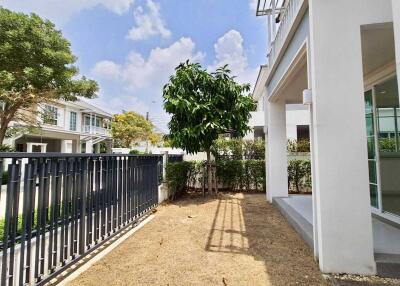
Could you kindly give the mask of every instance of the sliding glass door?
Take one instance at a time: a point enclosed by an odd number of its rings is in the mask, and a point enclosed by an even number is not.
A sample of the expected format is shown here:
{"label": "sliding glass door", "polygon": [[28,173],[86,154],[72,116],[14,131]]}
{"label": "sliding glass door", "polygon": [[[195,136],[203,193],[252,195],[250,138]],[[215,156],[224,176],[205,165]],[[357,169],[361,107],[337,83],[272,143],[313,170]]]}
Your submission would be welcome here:
{"label": "sliding glass door", "polygon": [[376,125],[374,113],[374,108],[373,91],[369,90],[364,94],[365,104],[365,111],[366,121],[367,137],[368,155],[369,177],[369,187],[370,191],[371,205],[376,208],[379,208],[378,193],[377,155],[376,148],[376,136],[375,125]]}
{"label": "sliding glass door", "polygon": [[395,215],[400,217],[400,119],[399,96],[396,75],[376,85],[372,89],[365,92],[365,111],[367,131],[368,156],[371,205],[381,211]]}
{"label": "sliding glass door", "polygon": [[399,133],[400,114],[399,103],[399,98],[397,82],[397,78],[394,77],[375,86],[376,107],[379,148],[379,168],[381,180],[380,192],[381,192],[382,203],[381,207],[383,211],[400,216],[400,156]]}

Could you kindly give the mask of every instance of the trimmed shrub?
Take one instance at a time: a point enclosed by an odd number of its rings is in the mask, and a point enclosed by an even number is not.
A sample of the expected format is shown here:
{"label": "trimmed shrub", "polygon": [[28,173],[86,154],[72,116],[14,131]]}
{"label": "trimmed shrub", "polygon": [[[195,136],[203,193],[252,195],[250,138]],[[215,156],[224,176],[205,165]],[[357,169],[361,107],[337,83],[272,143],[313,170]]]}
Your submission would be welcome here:
{"label": "trimmed shrub", "polygon": [[289,190],[293,190],[298,193],[303,189],[306,188],[311,187],[311,162],[308,160],[290,160],[288,166],[288,184]]}
{"label": "trimmed shrub", "polygon": [[249,159],[264,160],[265,158],[265,140],[253,140],[233,139],[229,139],[221,138],[214,143],[212,147],[212,153],[216,159],[216,161],[223,160],[244,160],[242,159],[251,160]]}
{"label": "trimmed shrub", "polygon": [[15,149],[12,147],[8,145],[0,145],[0,152],[15,152]]}
{"label": "trimmed shrub", "polygon": [[9,176],[8,171],[3,171],[2,176],[2,185],[6,185],[8,182],[8,180]]}
{"label": "trimmed shrub", "polygon": [[303,139],[301,140],[295,140],[291,139],[293,140],[288,140],[287,147],[288,152],[296,153],[301,152],[309,153],[310,151],[310,141],[308,140]]}
{"label": "trimmed shrub", "polygon": [[218,182],[223,188],[227,188],[233,191],[236,190],[263,190],[265,183],[265,160],[221,160],[217,162],[217,172]]}
{"label": "trimmed shrub", "polygon": [[216,166],[218,182],[221,185],[225,188],[228,188],[234,190],[242,185],[243,175],[243,165],[241,160],[221,160],[216,162]]}
{"label": "trimmed shrub", "polygon": [[166,167],[166,183],[168,188],[169,194],[169,200],[173,200],[177,197],[182,195],[186,190],[191,177],[195,173],[195,169],[196,165],[194,162],[187,162],[183,161],[185,162],[180,162],[168,163]]}

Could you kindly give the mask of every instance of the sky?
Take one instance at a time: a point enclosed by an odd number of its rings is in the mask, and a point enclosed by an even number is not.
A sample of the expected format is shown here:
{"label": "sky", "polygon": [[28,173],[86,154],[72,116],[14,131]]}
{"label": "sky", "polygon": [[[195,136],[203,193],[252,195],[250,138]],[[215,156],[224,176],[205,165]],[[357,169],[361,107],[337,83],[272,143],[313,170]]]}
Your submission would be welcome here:
{"label": "sky", "polygon": [[111,113],[120,113],[124,110],[137,112],[145,115],[148,111],[151,121],[166,133],[169,116],[163,111],[162,89],[178,64],[187,60],[200,63],[204,67],[211,71],[227,63],[239,82],[255,84],[260,64],[265,64],[267,51],[266,18],[255,17],[255,7],[257,0],[0,0],[0,5],[11,10],[29,13],[33,12],[44,18],[51,20],[70,42],[73,53],[78,57],[77,64],[81,75],[94,79],[99,83],[100,90],[97,98],[90,102]]}

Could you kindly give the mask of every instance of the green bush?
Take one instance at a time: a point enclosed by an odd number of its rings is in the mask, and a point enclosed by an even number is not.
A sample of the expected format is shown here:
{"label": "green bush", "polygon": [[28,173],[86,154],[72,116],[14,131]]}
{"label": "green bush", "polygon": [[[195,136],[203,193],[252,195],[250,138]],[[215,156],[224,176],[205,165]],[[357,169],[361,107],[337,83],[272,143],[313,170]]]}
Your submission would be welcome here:
{"label": "green bush", "polygon": [[8,180],[9,176],[8,171],[3,171],[2,176],[2,185],[6,185],[8,182]]}
{"label": "green bush", "polygon": [[224,186],[222,187],[228,188],[233,190],[239,188],[237,187],[241,186],[243,175],[243,168],[242,161],[238,160],[220,160],[216,162],[216,166],[218,182]]}
{"label": "green bush", "polygon": [[212,152],[217,161],[222,160],[235,160],[252,159],[265,160],[265,141],[261,140],[252,140],[234,139],[230,139],[220,138],[213,144],[212,148]]}
{"label": "green bush", "polygon": [[217,164],[217,174],[218,182],[223,188],[227,188],[231,190],[263,190],[265,183],[265,160],[221,160],[216,162]]}
{"label": "green bush", "polygon": [[15,149],[12,147],[8,145],[0,145],[0,152],[15,152]]}
{"label": "green bush", "polygon": [[300,192],[303,188],[307,187],[311,187],[311,162],[308,160],[290,160],[288,166],[288,185],[289,189],[294,189],[295,192]]}
{"label": "green bush", "polygon": [[395,152],[396,150],[396,142],[395,138],[379,138],[379,148],[381,152]]}
{"label": "green bush", "polygon": [[129,154],[138,155],[140,154],[140,151],[135,149],[133,149],[129,151]]}
{"label": "green bush", "polygon": [[189,182],[194,173],[195,173],[196,165],[194,162],[188,162],[184,161],[181,162],[168,163],[166,167],[166,183],[168,188],[169,194],[169,199],[173,200],[177,197],[183,194],[186,190]]}
{"label": "green bush", "polygon": [[306,153],[310,152],[310,141],[305,139],[299,140],[289,139],[287,145],[287,151],[290,152],[294,153],[301,152],[306,152]]}

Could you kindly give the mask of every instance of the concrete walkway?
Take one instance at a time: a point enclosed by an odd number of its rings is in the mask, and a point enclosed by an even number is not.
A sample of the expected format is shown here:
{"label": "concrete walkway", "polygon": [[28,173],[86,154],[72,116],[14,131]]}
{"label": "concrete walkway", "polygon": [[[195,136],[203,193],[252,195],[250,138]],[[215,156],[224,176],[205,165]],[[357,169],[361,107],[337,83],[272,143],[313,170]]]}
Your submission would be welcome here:
{"label": "concrete walkway", "polygon": [[106,285],[327,285],[313,259],[311,251],[274,207],[266,202],[264,194],[241,194],[229,195],[225,194],[216,199],[193,196],[169,205],[159,207],[154,219],[130,237],[73,281],[70,285],[91,285],[95,286]]}

